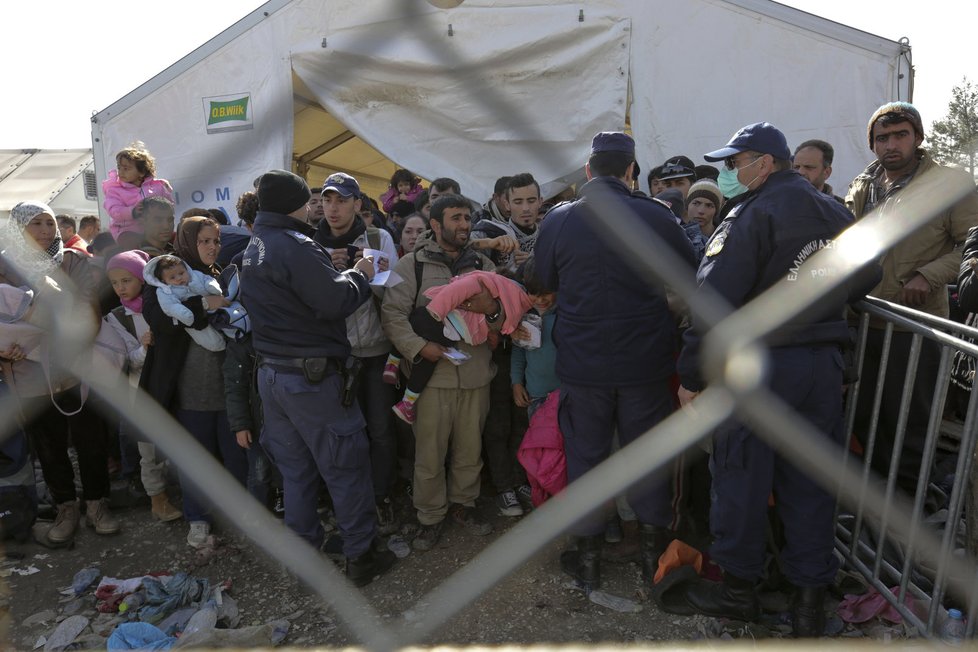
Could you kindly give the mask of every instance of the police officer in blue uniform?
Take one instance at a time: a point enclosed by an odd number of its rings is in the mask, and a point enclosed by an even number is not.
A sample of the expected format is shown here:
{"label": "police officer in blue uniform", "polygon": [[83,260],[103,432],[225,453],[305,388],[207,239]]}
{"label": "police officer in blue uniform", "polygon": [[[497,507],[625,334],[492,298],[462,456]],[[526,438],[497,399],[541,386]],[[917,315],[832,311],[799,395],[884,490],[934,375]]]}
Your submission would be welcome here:
{"label": "police officer in blue uniform", "polygon": [[[635,163],[635,143],[628,134],[602,131],[594,137],[586,170],[589,181],[581,187],[578,200],[555,206],[543,220],[534,251],[538,278],[546,288],[557,291],[557,316],[553,335],[557,347],[556,370],[561,382],[559,424],[564,437],[569,483],[577,479],[609,457],[616,428],[623,447],[666,418],[674,408],[668,381],[675,369],[676,321],[669,309],[665,288],[638,276],[601,231],[621,227],[613,217],[627,213],[640,223],[642,234],[653,238],[685,260],[691,277],[695,264],[693,249],[666,205],[630,191]],[[659,558],[672,537],[668,527],[672,519],[670,483],[667,478],[656,477],[629,490],[627,499],[639,518],[643,577],[650,586]],[[578,549],[565,551],[561,559],[562,570],[583,584],[595,589],[600,583],[600,559],[605,519],[598,513],[584,516],[573,528]]]}
{"label": "police officer in blue uniform", "polygon": [[342,401],[347,359],[350,353],[344,320],[371,297],[369,282],[374,273],[372,259],[364,258],[350,270],[340,273],[332,266],[330,255],[312,239],[315,230],[306,222],[306,206],[311,194],[303,178],[284,170],[273,170],[261,176],[257,190],[259,205],[252,238],[242,257],[241,299],[251,318],[253,343],[260,362],[257,381],[265,422],[259,442],[282,473],[285,498],[285,523],[301,537],[317,548],[323,544],[324,532],[316,508],[321,475],[332,497],[347,563],[345,572],[353,583],[360,587],[391,567],[396,557],[388,551],[375,552],[372,546],[377,527],[365,422],[356,401]]}
{"label": "police officer in blue uniform", "polygon": [[[724,571],[723,583],[700,582],[687,589],[686,600],[697,612],[717,617],[756,621],[760,612],[755,586],[764,568],[768,498],[773,491],[786,540],[780,556],[786,578],[796,587],[793,609],[793,631],[799,637],[822,636],[825,619],[822,605],[825,587],[834,580],[838,565],[834,554],[834,495],[799,471],[744,424],[731,421],[714,432],[711,468],[713,475],[711,528],[714,539],[710,554]],[[785,135],[768,123],[756,123],[740,129],[725,147],[704,156],[708,161],[724,161],[727,175],[734,175],[745,190],[712,237],[698,272],[698,284],[710,286],[736,308],[744,305],[778,282],[795,280],[805,259],[825,247],[855,220],[851,213],[832,198],[815,190],[791,165]],[[849,284],[817,301],[810,309],[781,327],[768,342],[770,349],[768,386],[828,439],[841,446],[844,439],[841,348],[849,341],[844,312],[846,302],[863,297],[878,281],[878,266],[860,272]],[[687,405],[704,387],[699,361],[702,332],[694,326],[684,336],[685,344],[678,365],[681,382],[680,402]]]}

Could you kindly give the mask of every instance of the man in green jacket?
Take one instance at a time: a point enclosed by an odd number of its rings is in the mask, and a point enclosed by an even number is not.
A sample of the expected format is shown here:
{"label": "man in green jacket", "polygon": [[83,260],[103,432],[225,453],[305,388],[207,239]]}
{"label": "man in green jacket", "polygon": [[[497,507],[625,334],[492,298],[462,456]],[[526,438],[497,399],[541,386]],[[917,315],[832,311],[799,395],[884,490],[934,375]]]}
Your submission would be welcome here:
{"label": "man in green jacket", "polygon": [[[921,147],[924,137],[921,116],[914,106],[903,101],[884,104],[873,114],[868,125],[868,143],[877,158],[851,183],[845,203],[858,219],[879,210],[884,222],[897,228],[912,218],[905,206],[926,196],[926,206],[946,205],[921,227],[911,230],[882,256],[883,279],[870,295],[944,318],[948,318],[948,284],[956,280],[961,260],[961,248],[969,229],[978,223],[978,200],[973,179],[962,170],[941,166]],[[914,493],[920,468],[939,363],[939,350],[936,342],[924,339],[915,378],[903,447],[898,465],[898,485],[907,492]],[[874,469],[885,475],[889,469],[909,357],[912,333],[895,330],[890,349],[872,464]],[[866,443],[883,344],[882,324],[872,324],[867,341],[854,429],[861,442]]]}
{"label": "man in green jacket", "polygon": [[[428,305],[424,290],[449,283],[454,276],[477,269],[491,271],[493,262],[470,246],[471,202],[456,194],[444,194],[432,203],[429,224],[432,237],[419,239],[414,251],[399,260],[393,269],[404,281],[387,289],[382,306],[382,322],[385,333],[401,354],[404,362],[426,360],[437,363],[432,377],[416,402],[416,420],[413,424],[416,442],[413,487],[413,501],[421,528],[413,543],[415,549],[428,550],[438,543],[446,514],[471,533],[483,536],[493,531],[491,525],[476,514],[474,506],[479,495],[482,464],[482,432],[489,409],[489,384],[495,372],[488,343],[472,346],[460,341],[456,347],[471,357],[458,367],[442,357],[446,347],[417,335],[408,319],[415,307]],[[499,304],[485,291],[483,296],[471,298],[468,310],[485,313],[491,329],[498,329],[502,319]]]}

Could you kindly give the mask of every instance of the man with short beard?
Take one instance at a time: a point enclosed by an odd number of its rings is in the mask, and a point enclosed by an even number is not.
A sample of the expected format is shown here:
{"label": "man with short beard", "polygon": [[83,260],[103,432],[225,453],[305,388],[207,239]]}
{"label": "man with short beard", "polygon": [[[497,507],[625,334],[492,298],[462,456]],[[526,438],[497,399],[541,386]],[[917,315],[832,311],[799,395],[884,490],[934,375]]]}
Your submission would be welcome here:
{"label": "man with short beard", "polygon": [[[877,158],[850,185],[845,203],[858,219],[876,210],[897,224],[911,217],[899,214],[900,202],[914,195],[927,197],[927,205],[941,202],[950,187],[962,189],[961,198],[939,212],[925,225],[918,228],[885,253],[882,259],[883,279],[870,295],[947,319],[949,312],[947,284],[955,282],[961,261],[961,247],[970,228],[978,224],[978,196],[974,191],[974,182],[964,171],[939,165],[921,146],[924,137],[921,116],[914,106],[904,101],[882,105],[872,116],[868,125],[868,143]],[[916,491],[933,394],[937,379],[940,354],[937,343],[924,338],[917,368],[898,471],[898,485],[910,494]],[[884,385],[872,466],[884,476],[888,472],[902,400],[903,386],[913,333],[894,330]],[[860,382],[864,388],[876,387],[880,361],[883,351],[883,330],[877,326],[869,330]],[[862,443],[867,441],[874,391],[864,391],[859,394],[854,431]]]}
{"label": "man with short beard", "polygon": [[321,187],[310,188],[311,195],[307,205],[308,213],[308,223],[315,227],[324,219],[325,215],[324,201]]}
{"label": "man with short beard", "polygon": [[174,219],[174,205],[169,199],[155,195],[143,199],[133,208],[133,217],[142,227],[142,241],[138,248],[146,252],[152,257],[173,252],[172,242]]}
{"label": "man with short beard", "polygon": [[[495,503],[501,515],[520,516],[533,507],[525,472],[517,459],[516,454],[528,425],[527,411],[513,403],[510,379],[512,342],[509,336],[501,336],[498,345],[493,349],[492,358],[498,370],[490,386],[490,409],[483,435],[485,455],[496,494]],[[508,227],[506,233],[514,237],[520,247],[511,254],[511,267],[518,268],[531,256],[537,239],[538,229],[537,218],[541,201],[539,185],[530,173],[521,173],[511,177],[505,195],[510,211],[508,224],[492,220],[490,224]],[[478,229],[488,221],[481,220],[472,230]]]}
{"label": "man with short beard", "polygon": [[[474,347],[460,341],[455,347],[471,357],[459,367],[443,357],[446,347],[422,337],[413,330],[409,317],[415,308],[427,305],[430,300],[424,293],[428,288],[447,284],[457,275],[477,269],[491,271],[492,262],[469,245],[472,203],[458,194],[441,194],[432,204],[428,223],[433,237],[418,241],[413,251],[399,260],[393,269],[404,281],[387,289],[382,303],[382,322],[387,336],[402,355],[404,363],[422,358],[437,363],[434,373],[415,403],[416,417],[414,428],[416,442],[413,487],[413,501],[421,527],[413,542],[414,549],[429,550],[437,544],[447,515],[469,532],[481,536],[489,534],[493,527],[476,514],[475,501],[480,494],[481,435],[489,407],[489,384],[494,372],[487,342]],[[504,319],[500,303],[485,290],[467,301],[468,311],[485,313],[490,329],[498,330]]]}
{"label": "man with short beard", "polygon": [[[539,185],[530,173],[521,173],[511,177],[504,177],[508,182],[506,188],[502,191],[503,203],[508,207],[506,216],[497,215],[495,211],[481,213],[482,217],[472,227],[473,246],[497,250],[487,253],[497,266],[514,271],[529,258],[536,240],[538,217],[541,201]],[[518,249],[512,252],[503,250],[499,247],[480,243],[485,239],[508,238],[518,243]]]}

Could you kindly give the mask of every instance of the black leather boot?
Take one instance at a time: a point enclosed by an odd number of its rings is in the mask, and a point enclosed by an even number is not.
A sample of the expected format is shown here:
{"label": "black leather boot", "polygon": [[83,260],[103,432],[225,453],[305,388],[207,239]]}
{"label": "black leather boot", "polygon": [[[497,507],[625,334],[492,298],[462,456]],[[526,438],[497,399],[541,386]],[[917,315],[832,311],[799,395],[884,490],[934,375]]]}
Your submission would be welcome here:
{"label": "black leather boot", "polygon": [[601,551],[604,538],[603,534],[580,537],[576,537],[577,549],[564,551],[561,555],[561,569],[577,581],[587,590],[593,590],[600,587],[600,565]]}
{"label": "black leather boot", "polygon": [[817,638],[824,635],[826,621],[824,605],[825,586],[817,587],[797,587],[792,604],[792,633],[795,638]]}
{"label": "black leather boot", "polygon": [[708,616],[746,621],[756,621],[760,616],[760,608],[753,581],[743,579],[724,572],[724,580],[720,583],[701,580],[690,585],[686,592],[686,601],[695,611]]}
{"label": "black leather boot", "polygon": [[641,569],[643,581],[646,585],[651,586],[659,565],[659,559],[674,537],[672,531],[665,527],[642,523],[639,530]]}
{"label": "black leather boot", "polygon": [[372,548],[358,557],[347,560],[346,573],[349,579],[355,586],[360,587],[370,583],[373,579],[389,570],[394,564],[396,560],[394,553],[388,550],[377,551]]}

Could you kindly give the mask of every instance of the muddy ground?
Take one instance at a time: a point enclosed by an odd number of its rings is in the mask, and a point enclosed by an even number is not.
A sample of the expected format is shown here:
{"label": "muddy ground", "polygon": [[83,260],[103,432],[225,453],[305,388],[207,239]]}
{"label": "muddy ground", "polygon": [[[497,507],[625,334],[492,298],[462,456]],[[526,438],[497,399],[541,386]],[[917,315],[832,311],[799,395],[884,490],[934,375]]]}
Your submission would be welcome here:
{"label": "muddy ground", "polygon": [[[297,646],[343,646],[359,643],[333,610],[303,590],[283,572],[282,567],[227,526],[214,528],[226,545],[206,561],[185,543],[187,527],[183,521],[165,524],[150,519],[148,505],[114,510],[124,526],[119,536],[101,537],[83,526],[79,531],[73,548],[51,550],[34,543],[7,546],[2,572],[9,601],[7,638],[15,649],[31,650],[42,637],[49,637],[61,619],[74,613],[96,620],[94,586],[76,601],[60,594],[78,570],[95,565],[103,575],[120,578],[133,577],[155,571],[184,572],[209,579],[212,585],[228,580],[241,615],[241,627],[283,618],[292,624],[283,644]],[[788,628],[774,615],[762,627],[722,622],[700,616],[684,617],[660,612],[642,591],[638,564],[603,564],[604,590],[639,602],[640,613],[619,613],[591,602],[581,592],[568,588],[557,559],[567,540],[561,537],[421,643],[429,645],[568,643],[623,643],[710,638],[782,636]],[[397,622],[426,594],[479,553],[490,541],[502,535],[519,520],[498,515],[489,499],[480,500],[479,510],[496,528],[489,537],[476,537],[455,526],[446,526],[440,545],[428,552],[411,551],[393,570],[361,590],[385,622]],[[108,631],[104,615],[100,633],[87,629],[79,647],[102,647]],[[900,636],[894,628],[862,631],[849,627],[842,636]],[[415,523],[405,495],[399,499],[399,512],[408,529]]]}

